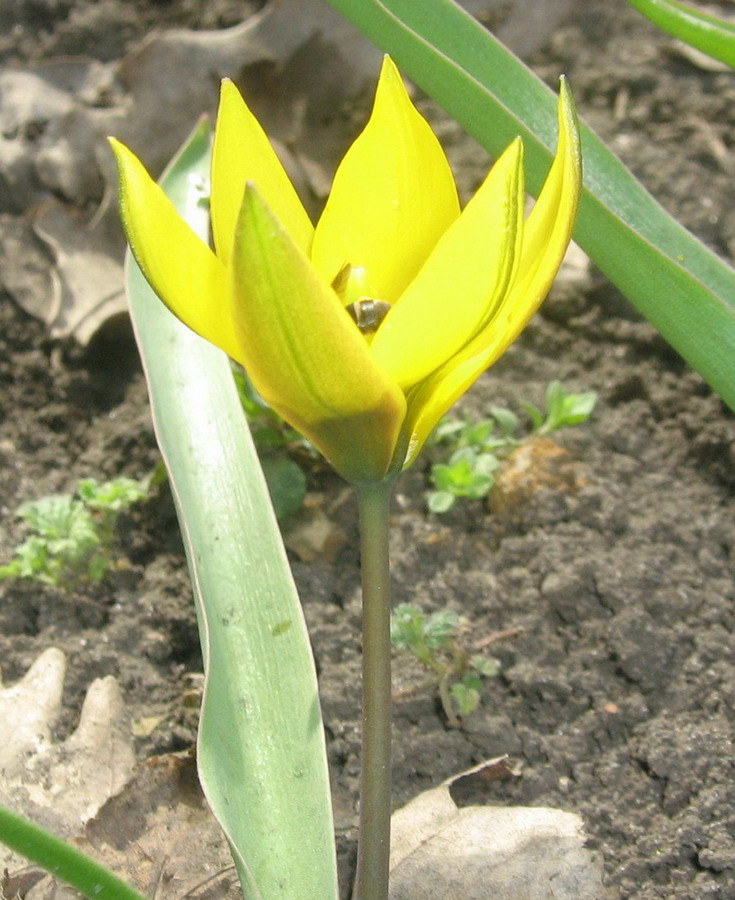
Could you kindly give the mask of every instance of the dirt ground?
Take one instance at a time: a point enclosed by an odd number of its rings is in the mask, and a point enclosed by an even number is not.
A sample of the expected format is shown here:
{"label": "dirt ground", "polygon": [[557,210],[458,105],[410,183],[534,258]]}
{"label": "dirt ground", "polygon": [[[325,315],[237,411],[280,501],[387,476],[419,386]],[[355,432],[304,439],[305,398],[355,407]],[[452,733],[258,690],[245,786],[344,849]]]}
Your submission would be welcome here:
{"label": "dirt ground", "polygon": [[[491,515],[482,501],[462,502],[441,518],[426,512],[426,468],[420,464],[400,483],[394,507],[392,545],[395,598],[432,610],[449,607],[468,619],[476,642],[507,629],[514,635],[491,646],[501,673],[485,683],[482,706],[458,728],[449,728],[431,691],[406,691],[421,676],[400,654],[396,658],[394,797],[396,805],[483,759],[507,753],[523,762],[520,777],[490,782],[473,802],[557,807],[581,814],[592,846],[604,856],[607,884],[626,899],[735,900],[735,787],[733,757],[735,690],[733,554],[735,550],[735,423],[731,412],[595,270],[584,289],[558,289],[517,345],[474,388],[463,407],[480,414],[495,405],[541,402],[547,382],[559,378],[568,389],[598,391],[599,402],[590,423],[557,436],[576,462],[577,488],[545,487],[524,503]],[[157,720],[157,728],[136,738],[138,759],[192,747],[197,721],[184,699],[202,665],[190,588],[171,498],[165,487],[123,520],[123,568],[93,590],[71,593],[21,582],[0,582],[0,667],[6,684],[19,678],[43,649],[55,645],[69,655],[64,714],[55,734],[60,740],[72,730],[87,686],[95,676],[116,676],[134,722]],[[550,85],[565,71],[582,114],[668,209],[725,259],[735,257],[735,84],[732,73],[706,70],[687,58],[620,1],[583,2],[530,62]],[[126,323],[106,328],[87,348],[50,338],[43,324],[20,309],[0,274],[0,561],[8,560],[24,532],[12,513],[22,501],[72,488],[80,477],[144,476],[158,461],[144,381]],[[359,577],[354,506],[338,480],[321,469],[310,474],[310,491],[347,538],[336,553],[293,562],[318,665],[338,830],[347,841],[354,833],[359,753]],[[11,0],[0,16],[13,20],[14,30],[0,40],[0,59],[6,68],[20,68],[67,53],[112,61],[130,50],[151,25],[221,28],[243,20],[243,3]],[[486,157],[427,102],[464,185],[471,189],[484,176]],[[30,212],[7,203],[0,211],[4,232],[26,225]],[[15,262],[42,272],[48,258],[40,252]]]}

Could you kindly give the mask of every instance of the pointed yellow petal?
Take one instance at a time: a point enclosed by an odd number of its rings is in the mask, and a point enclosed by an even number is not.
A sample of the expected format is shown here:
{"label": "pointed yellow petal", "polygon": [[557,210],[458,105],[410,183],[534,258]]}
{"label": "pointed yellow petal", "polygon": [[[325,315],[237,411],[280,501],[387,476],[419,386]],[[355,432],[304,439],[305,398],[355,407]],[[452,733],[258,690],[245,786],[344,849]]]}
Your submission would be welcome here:
{"label": "pointed yellow petal", "polygon": [[313,226],[288,176],[263,129],[242,98],[235,84],[226,78],[222,83],[213,151],[211,212],[214,243],[219,258],[228,266],[232,253],[232,244],[246,183],[250,181],[257,185],[259,191],[298,246],[308,254],[314,231]]}
{"label": "pointed yellow petal", "polygon": [[579,132],[572,98],[566,81],[562,80],[558,109],[559,121],[559,140],[556,156],[536,204],[525,227],[521,262],[513,285],[495,316],[469,346],[417,388],[409,395],[406,428],[410,433],[409,448],[404,466],[408,466],[415,460],[426,439],[440,419],[481,374],[499,358],[523,330],[545,296],[562,261],[572,233],[582,186],[582,167]]}
{"label": "pointed yellow petal", "polygon": [[257,390],[281,416],[308,437],[348,481],[365,482],[381,480],[388,469],[405,413],[405,399],[395,383],[384,375],[372,360],[366,343],[334,292],[283,229],[254,186],[247,185],[237,230],[236,255],[233,260],[234,294],[234,318],[246,368]]}
{"label": "pointed yellow petal", "polygon": [[[582,163],[580,137],[573,98],[566,79],[562,76],[557,110],[559,133],[557,152],[543,188],[525,226],[523,244],[518,272],[507,301],[508,308],[513,310],[513,318],[523,318],[527,321],[545,297],[554,279],[563,259],[572,234],[582,186]],[[519,312],[521,306],[531,307],[531,313]]]}
{"label": "pointed yellow petal", "polygon": [[179,215],[158,184],[153,181],[137,157],[119,141],[109,139],[117,161],[120,178],[120,208],[126,235],[135,259],[154,291],[176,316],[194,331],[235,358],[239,358],[229,307],[229,283],[226,269],[206,244]]}
{"label": "pointed yellow petal", "polygon": [[443,236],[420,272],[388,314],[372,342],[371,349],[378,365],[393,376],[405,390],[427,377],[470,342],[496,311],[511,281],[521,243],[524,192],[523,177],[523,145],[517,139],[503,154],[459,218]]}
{"label": "pointed yellow petal", "polygon": [[459,210],[454,180],[443,150],[427,123],[414,107],[393,62],[385,57],[372,114],[367,126],[348,151],[337,171],[327,205],[317,226],[311,260],[330,283],[346,263],[366,270],[370,297],[394,302],[415,275],[443,232],[457,217]]}

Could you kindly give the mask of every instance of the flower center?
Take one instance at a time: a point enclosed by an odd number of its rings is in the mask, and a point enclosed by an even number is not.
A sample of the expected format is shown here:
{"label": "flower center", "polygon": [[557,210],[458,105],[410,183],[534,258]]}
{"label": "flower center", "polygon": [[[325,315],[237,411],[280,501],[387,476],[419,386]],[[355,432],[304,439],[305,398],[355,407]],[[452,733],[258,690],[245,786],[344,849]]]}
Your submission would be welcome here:
{"label": "flower center", "polygon": [[386,301],[372,297],[368,292],[367,268],[345,263],[332,281],[332,287],[345,305],[346,310],[355,323],[362,334],[370,340],[391,308],[391,304]]}
{"label": "flower center", "polygon": [[390,309],[391,305],[385,301],[369,298],[362,298],[346,307],[347,311],[356,323],[360,331],[365,335],[371,335],[375,333]]}

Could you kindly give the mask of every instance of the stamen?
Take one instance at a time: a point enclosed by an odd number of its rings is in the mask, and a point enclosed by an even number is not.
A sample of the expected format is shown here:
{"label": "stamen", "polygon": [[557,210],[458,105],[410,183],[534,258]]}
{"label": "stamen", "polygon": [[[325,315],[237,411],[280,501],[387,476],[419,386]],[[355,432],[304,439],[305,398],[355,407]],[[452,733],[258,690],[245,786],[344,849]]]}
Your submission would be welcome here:
{"label": "stamen", "polygon": [[375,333],[391,308],[391,304],[385,301],[371,298],[362,298],[346,307],[347,311],[363,334],[368,335]]}

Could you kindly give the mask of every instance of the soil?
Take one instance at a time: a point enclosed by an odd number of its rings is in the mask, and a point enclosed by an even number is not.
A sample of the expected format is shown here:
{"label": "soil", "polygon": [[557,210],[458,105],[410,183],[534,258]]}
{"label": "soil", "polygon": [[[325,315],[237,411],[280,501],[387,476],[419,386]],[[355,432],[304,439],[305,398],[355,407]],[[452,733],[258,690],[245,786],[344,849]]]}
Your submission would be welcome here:
{"label": "soil", "polygon": [[[554,436],[573,460],[574,479],[544,483],[528,497],[491,514],[485,501],[463,501],[442,517],[426,512],[427,467],[421,463],[401,481],[394,506],[392,544],[395,597],[431,611],[448,607],[467,618],[473,643],[507,634],[488,648],[500,664],[499,675],[484,684],[482,705],[457,728],[450,728],[431,689],[414,689],[423,676],[403,655],[396,654],[394,798],[396,805],[483,759],[508,753],[523,762],[521,776],[487,783],[471,802],[559,807],[582,815],[592,845],[604,856],[607,885],[622,898],[735,898],[734,659],[735,421],[731,412],[602,276],[594,272],[584,291],[559,288],[519,342],[479,382],[461,406],[477,414],[525,400],[541,404],[547,382],[559,378],[569,390],[596,390],[599,403],[589,423]],[[61,739],[72,730],[89,681],[110,673],[118,679],[135,723],[159,718],[158,728],[137,739],[138,758],[191,748],[197,723],[185,698],[202,666],[191,594],[172,501],[165,485],[121,522],[121,556],[127,563],[94,589],[70,592],[23,582],[0,582],[0,663],[6,684],[20,677],[43,649],[57,645],[69,656],[65,711],[55,735]],[[551,85],[566,71],[582,114],[670,211],[724,258],[735,256],[735,85],[732,74],[700,68],[620,1],[589,0],[530,61]],[[12,512],[24,500],[71,489],[80,477],[144,476],[159,460],[148,411],[146,388],[128,326],[107,329],[87,348],[54,340],[5,293],[0,296],[0,508],[0,559],[8,560],[24,532]],[[359,579],[355,509],[337,478],[320,469],[310,473],[310,490],[348,537],[338,553],[293,563],[318,666],[339,833],[348,843],[354,836],[359,748]],[[16,0],[8,6],[17,26],[14,40],[0,43],[4,64],[17,67],[70,52],[112,60],[131,48],[150,25],[213,28],[243,19],[241,3],[137,2],[78,0]],[[482,178],[488,160],[431,103],[425,103],[468,189]]]}

